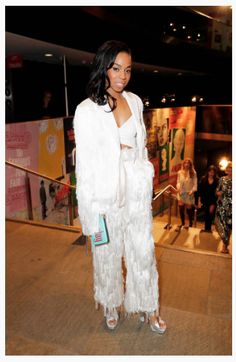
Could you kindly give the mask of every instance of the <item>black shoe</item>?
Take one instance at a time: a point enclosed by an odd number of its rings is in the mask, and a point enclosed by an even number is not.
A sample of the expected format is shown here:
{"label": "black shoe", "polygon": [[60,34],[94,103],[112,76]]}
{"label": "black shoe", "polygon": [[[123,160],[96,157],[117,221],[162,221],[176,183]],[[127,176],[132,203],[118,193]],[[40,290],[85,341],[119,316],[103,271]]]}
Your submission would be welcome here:
{"label": "black shoe", "polygon": [[181,228],[185,225],[180,224],[182,225],[178,225],[175,230],[176,232],[180,232]]}

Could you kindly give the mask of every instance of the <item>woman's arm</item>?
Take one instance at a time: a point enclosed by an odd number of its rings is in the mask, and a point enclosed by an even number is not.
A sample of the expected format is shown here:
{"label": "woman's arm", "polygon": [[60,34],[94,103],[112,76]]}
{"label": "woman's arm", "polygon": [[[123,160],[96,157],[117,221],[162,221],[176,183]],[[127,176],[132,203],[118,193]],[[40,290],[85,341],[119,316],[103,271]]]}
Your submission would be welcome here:
{"label": "woman's arm", "polygon": [[221,191],[222,187],[222,179],[221,177],[216,188],[216,194],[219,199],[222,195],[222,189]]}
{"label": "woman's arm", "polygon": [[91,124],[91,112],[86,108],[79,105],[76,110],[73,122],[74,124],[74,128],[76,148],[76,180],[77,178],[76,187],[76,192],[78,203],[79,216],[82,227],[83,235],[90,235],[98,231],[99,227],[98,218],[99,213],[98,208],[98,202],[96,201],[94,192],[95,188],[95,169],[96,165],[95,158],[96,151],[92,125]]}
{"label": "woman's arm", "polygon": [[191,195],[195,192],[197,191],[197,177],[196,172],[193,177],[193,186],[189,193],[189,195]]}
{"label": "woman's arm", "polygon": [[181,188],[180,177],[181,179],[180,172],[182,171],[178,171],[177,176],[177,180],[176,187],[178,192],[180,193],[181,192]]}

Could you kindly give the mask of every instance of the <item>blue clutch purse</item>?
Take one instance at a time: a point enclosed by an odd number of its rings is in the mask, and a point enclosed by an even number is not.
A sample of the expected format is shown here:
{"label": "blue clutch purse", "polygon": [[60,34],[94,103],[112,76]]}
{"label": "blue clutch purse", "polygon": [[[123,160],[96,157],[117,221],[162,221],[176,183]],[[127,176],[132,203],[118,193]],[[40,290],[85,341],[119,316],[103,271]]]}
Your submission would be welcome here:
{"label": "blue clutch purse", "polygon": [[94,246],[105,244],[109,242],[109,238],[106,224],[105,217],[104,215],[99,215],[99,232],[95,233],[92,235],[91,236],[92,241]]}

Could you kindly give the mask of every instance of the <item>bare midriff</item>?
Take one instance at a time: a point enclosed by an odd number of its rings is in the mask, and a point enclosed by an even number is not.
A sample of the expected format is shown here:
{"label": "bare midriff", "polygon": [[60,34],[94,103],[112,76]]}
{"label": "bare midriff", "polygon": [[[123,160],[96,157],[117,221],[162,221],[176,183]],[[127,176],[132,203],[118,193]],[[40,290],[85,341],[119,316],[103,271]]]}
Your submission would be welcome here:
{"label": "bare midriff", "polygon": [[133,148],[129,146],[124,144],[122,144],[120,145],[121,149],[127,149],[125,148],[130,149]]}

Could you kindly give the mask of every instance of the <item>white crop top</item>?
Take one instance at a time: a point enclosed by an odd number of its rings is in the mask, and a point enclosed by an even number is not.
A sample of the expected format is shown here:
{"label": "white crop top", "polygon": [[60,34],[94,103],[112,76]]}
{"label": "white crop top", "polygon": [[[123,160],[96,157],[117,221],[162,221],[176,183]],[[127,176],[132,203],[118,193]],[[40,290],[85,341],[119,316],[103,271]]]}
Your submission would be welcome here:
{"label": "white crop top", "polygon": [[123,123],[121,127],[118,127],[119,134],[120,140],[120,144],[130,146],[128,147],[136,148],[136,138],[137,134],[135,124],[134,116],[132,114],[131,116],[127,121]]}

